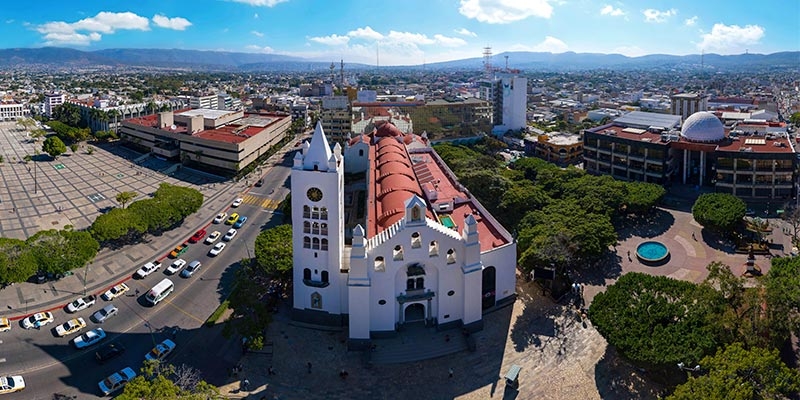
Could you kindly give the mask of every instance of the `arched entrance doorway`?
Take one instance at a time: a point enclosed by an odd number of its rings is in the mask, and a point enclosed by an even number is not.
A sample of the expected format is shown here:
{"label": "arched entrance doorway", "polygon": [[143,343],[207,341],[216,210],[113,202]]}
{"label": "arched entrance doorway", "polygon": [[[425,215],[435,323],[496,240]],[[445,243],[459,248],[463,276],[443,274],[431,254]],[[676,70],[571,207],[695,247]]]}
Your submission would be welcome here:
{"label": "arched entrance doorway", "polygon": [[425,306],[420,303],[414,303],[407,306],[404,311],[404,323],[425,322]]}
{"label": "arched entrance doorway", "polygon": [[496,271],[495,267],[491,266],[483,269],[482,274],[482,309],[485,310],[494,306],[496,301]]}

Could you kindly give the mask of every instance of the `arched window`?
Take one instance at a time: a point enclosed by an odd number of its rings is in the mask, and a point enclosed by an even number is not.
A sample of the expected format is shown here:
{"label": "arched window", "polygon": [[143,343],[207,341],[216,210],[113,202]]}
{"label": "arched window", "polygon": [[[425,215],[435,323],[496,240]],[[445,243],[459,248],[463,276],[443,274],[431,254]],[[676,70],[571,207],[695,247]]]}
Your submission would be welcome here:
{"label": "arched window", "polygon": [[320,219],[327,220],[328,218],[328,211],[326,207],[322,207],[321,210],[321,214]]}
{"label": "arched window", "polygon": [[419,232],[413,232],[411,236],[411,247],[413,248],[417,248],[421,247],[421,238]]}
{"label": "arched window", "polygon": [[434,257],[439,255],[439,247],[437,242],[435,241],[431,241],[429,247],[429,255],[430,257]]}
{"label": "arched window", "polygon": [[359,152],[358,154],[361,158],[364,154],[364,150],[363,149],[359,149]]}
{"label": "arched window", "polygon": [[303,207],[303,217],[306,218],[310,218],[311,216],[311,210],[309,206],[305,205]]}
{"label": "arched window", "polygon": [[311,218],[314,219],[319,219],[320,217],[320,212],[318,207],[312,207],[311,212]]}
{"label": "arched window", "polygon": [[411,216],[412,221],[420,221],[421,219],[421,214],[420,207],[418,206],[414,206],[412,209],[412,218]]}
{"label": "arched window", "polygon": [[303,224],[303,232],[307,234],[311,233],[310,224],[308,221],[304,221]]}
{"label": "arched window", "polygon": [[321,230],[321,234],[324,235],[328,235],[328,224],[326,223],[322,223],[320,224]]}
{"label": "arched window", "polygon": [[416,289],[424,289],[424,278],[422,277],[417,277],[416,280]]}
{"label": "arched window", "polygon": [[403,249],[401,245],[396,245],[393,250],[393,260],[396,261],[403,260]]}
{"label": "arched window", "polygon": [[328,283],[329,281],[329,275],[328,271],[322,271],[321,274],[321,279],[323,283]]}
{"label": "arched window", "polygon": [[312,225],[312,234],[319,234],[320,232],[320,225],[318,222],[314,222]]}
{"label": "arched window", "polygon": [[311,281],[311,271],[309,268],[305,268],[303,271],[303,280]]}
{"label": "arched window", "polygon": [[414,290],[415,288],[415,280],[414,278],[410,278],[408,279],[407,280],[407,286],[406,290],[409,291]]}
{"label": "arched window", "polygon": [[320,242],[319,238],[312,238],[312,249],[319,250],[320,248]]}
{"label": "arched window", "polygon": [[326,251],[328,250],[328,239],[324,239],[324,237],[321,241],[321,250]]}
{"label": "arched window", "polygon": [[456,257],[455,250],[451,248],[447,252],[447,264],[452,264],[456,262]]}
{"label": "arched window", "polygon": [[310,237],[307,237],[307,236],[303,238],[303,247],[306,248],[311,248],[311,241]]}
{"label": "arched window", "polygon": [[384,257],[382,256],[376,256],[374,262],[374,270],[380,272],[385,272],[385,264]]}

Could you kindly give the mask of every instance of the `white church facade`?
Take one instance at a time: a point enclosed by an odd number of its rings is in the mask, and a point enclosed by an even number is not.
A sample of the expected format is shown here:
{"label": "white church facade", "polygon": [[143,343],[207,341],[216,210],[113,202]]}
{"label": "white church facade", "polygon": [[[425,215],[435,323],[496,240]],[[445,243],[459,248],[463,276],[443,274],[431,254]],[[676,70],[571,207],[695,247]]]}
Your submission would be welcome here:
{"label": "white church facade", "polygon": [[[293,319],[314,324],[347,326],[351,348],[367,344],[371,338],[392,335],[407,324],[424,324],[442,329],[462,327],[470,331],[483,329],[483,314],[515,299],[516,241],[456,179],[454,175],[428,144],[426,138],[400,132],[390,121],[380,124],[372,133],[351,139],[344,150],[338,143],[332,150],[319,124],[310,142],[305,142],[295,157],[291,177],[294,266]],[[358,176],[355,182],[344,182],[347,177]]]}

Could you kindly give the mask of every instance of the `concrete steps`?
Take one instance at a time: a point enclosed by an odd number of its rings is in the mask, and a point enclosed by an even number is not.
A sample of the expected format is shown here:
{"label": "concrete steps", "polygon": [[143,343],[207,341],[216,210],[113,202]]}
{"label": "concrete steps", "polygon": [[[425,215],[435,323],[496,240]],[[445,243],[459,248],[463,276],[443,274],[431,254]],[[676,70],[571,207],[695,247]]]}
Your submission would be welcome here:
{"label": "concrete steps", "polygon": [[414,328],[400,332],[396,338],[372,340],[376,347],[371,354],[371,362],[375,364],[392,364],[412,362],[436,358],[468,350],[467,340],[459,330],[450,330],[436,333],[435,328]]}

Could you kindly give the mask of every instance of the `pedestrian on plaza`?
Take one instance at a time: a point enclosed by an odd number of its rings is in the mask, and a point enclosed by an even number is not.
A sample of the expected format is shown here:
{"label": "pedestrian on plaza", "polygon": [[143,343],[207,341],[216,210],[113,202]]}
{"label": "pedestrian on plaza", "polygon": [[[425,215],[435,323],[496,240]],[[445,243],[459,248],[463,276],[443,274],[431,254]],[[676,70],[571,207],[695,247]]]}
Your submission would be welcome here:
{"label": "pedestrian on plaza", "polygon": [[309,362],[307,362],[307,368],[309,375],[312,371],[312,364],[309,360]]}
{"label": "pedestrian on plaza", "polygon": [[697,240],[694,232],[692,232],[692,239],[696,241]]}
{"label": "pedestrian on plaza", "polygon": [[449,378],[453,378],[454,372],[452,368],[448,368]]}
{"label": "pedestrian on plaza", "polygon": [[245,378],[242,382],[242,390],[243,390],[247,391],[249,387],[250,382],[249,381],[249,380]]}
{"label": "pedestrian on plaza", "polygon": [[273,368],[273,366],[269,366],[268,371],[268,375],[274,375],[276,374]]}

